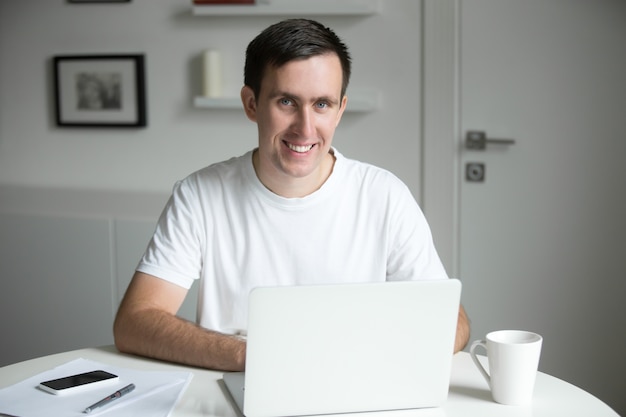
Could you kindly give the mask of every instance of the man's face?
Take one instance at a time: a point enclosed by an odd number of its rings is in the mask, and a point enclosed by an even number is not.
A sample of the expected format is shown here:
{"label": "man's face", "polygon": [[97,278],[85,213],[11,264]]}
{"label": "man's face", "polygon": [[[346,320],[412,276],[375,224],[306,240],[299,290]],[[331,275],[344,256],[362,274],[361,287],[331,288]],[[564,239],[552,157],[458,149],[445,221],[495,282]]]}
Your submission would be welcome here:
{"label": "man's face", "polygon": [[[248,117],[257,123],[259,134],[259,162],[257,172],[262,181],[269,178],[273,182],[281,182],[295,180],[313,181],[317,178],[323,178],[322,183],[330,173],[333,164],[328,165],[329,153],[334,133],[345,108],[346,99],[341,100],[342,70],[338,57],[332,53],[305,59],[292,61],[278,68],[271,67],[267,68],[261,87],[260,93],[256,100],[248,87],[244,87],[242,94]],[[246,88],[248,97],[252,94],[252,100],[246,98]]]}

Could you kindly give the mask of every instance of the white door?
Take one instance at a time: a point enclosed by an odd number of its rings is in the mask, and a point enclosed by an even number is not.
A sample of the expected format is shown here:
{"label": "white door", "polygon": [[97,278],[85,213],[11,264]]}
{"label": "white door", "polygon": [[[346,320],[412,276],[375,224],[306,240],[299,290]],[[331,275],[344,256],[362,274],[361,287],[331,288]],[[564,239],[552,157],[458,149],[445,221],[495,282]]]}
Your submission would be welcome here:
{"label": "white door", "polygon": [[[490,144],[482,151],[459,147],[459,208],[460,234],[458,273],[464,284],[464,302],[473,323],[472,339],[480,338],[490,330],[512,328],[536,331],[545,336],[540,369],[592,392],[621,413],[626,413],[625,391],[626,353],[626,197],[626,0],[461,0],[460,4],[459,141],[470,130],[485,131],[488,138],[515,139],[512,145]],[[468,163],[484,164],[484,182],[466,181],[464,169]]]}

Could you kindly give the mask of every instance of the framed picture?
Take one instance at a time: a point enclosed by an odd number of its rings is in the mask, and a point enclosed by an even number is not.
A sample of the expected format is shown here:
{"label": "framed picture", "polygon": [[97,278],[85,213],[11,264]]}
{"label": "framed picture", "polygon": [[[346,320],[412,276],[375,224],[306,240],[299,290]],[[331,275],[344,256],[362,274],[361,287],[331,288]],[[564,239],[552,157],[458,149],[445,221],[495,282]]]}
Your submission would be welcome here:
{"label": "framed picture", "polygon": [[53,58],[56,107],[56,121],[58,126],[95,127],[146,127],[145,71],[143,54],[128,54],[126,55],[89,55],[57,56]]}

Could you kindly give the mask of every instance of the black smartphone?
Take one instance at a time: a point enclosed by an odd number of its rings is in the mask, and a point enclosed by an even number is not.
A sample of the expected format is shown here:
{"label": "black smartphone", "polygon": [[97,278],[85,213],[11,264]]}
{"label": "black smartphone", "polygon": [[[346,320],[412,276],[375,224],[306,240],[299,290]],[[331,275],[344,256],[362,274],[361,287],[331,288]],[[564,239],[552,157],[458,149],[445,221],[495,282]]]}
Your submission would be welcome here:
{"label": "black smartphone", "polygon": [[113,385],[119,381],[119,377],[111,373],[101,370],[97,370],[42,382],[39,384],[39,388],[50,393],[57,395],[64,395],[104,386],[105,385]]}

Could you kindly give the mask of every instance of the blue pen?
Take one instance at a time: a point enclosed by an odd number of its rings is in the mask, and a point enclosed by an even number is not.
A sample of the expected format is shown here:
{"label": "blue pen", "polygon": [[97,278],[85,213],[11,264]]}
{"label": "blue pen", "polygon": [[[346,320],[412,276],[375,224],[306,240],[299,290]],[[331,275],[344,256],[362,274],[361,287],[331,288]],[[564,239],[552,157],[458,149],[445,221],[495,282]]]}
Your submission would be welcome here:
{"label": "blue pen", "polygon": [[82,412],[89,413],[95,409],[102,407],[123,396],[129,393],[135,389],[135,385],[131,383],[125,387],[119,390],[103,399],[88,407]]}

